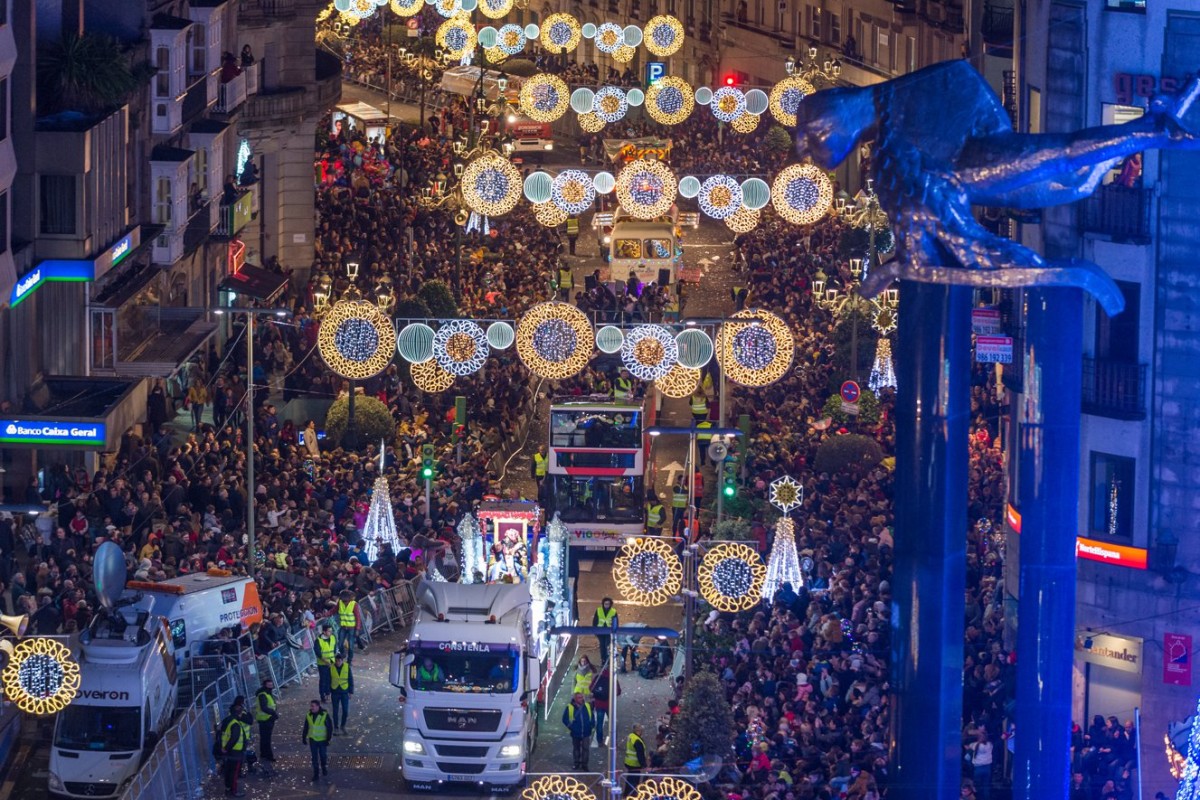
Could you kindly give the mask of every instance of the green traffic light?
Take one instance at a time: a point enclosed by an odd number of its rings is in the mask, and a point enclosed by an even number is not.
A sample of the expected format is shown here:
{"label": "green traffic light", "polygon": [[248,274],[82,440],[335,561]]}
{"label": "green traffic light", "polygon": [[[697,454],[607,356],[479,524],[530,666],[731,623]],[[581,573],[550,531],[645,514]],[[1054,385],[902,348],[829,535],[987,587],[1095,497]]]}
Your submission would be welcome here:
{"label": "green traffic light", "polygon": [[723,490],[726,497],[731,497],[735,495],[736,491],[736,487],[732,483],[728,483],[724,485]]}
{"label": "green traffic light", "polygon": [[422,477],[425,479],[432,479],[434,470],[430,467],[426,467],[422,469]]}

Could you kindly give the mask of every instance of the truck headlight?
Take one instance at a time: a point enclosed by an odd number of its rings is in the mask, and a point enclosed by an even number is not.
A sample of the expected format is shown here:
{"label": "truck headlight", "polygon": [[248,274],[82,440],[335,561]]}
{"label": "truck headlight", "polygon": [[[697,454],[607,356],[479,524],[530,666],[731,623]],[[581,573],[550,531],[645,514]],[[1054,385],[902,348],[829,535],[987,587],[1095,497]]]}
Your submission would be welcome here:
{"label": "truck headlight", "polygon": [[411,754],[424,754],[425,750],[423,744],[419,741],[409,740],[405,740],[403,746],[404,752]]}
{"label": "truck headlight", "polygon": [[553,143],[548,143],[544,145],[544,149],[547,151],[552,151],[554,146]]}
{"label": "truck headlight", "polygon": [[500,751],[500,756],[503,758],[515,758],[520,756],[522,747],[518,744],[510,744],[502,747]]}
{"label": "truck headlight", "polygon": [[62,781],[57,774],[53,772],[49,772],[48,785],[50,790],[60,792],[65,790],[65,788]]}

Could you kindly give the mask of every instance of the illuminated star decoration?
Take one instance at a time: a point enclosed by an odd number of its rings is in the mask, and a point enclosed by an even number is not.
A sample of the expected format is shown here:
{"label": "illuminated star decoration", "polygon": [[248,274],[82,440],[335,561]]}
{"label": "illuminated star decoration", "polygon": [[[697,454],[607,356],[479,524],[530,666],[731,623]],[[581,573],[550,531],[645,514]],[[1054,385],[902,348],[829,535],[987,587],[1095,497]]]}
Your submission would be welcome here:
{"label": "illuminated star decoration", "polygon": [[765,579],[762,588],[762,598],[770,603],[785,583],[790,584],[793,589],[799,589],[804,583],[798,556],[794,533],[795,529],[793,520],[787,516],[783,516],[776,522],[774,541],[768,559]]}
{"label": "illuminated star decoration", "polygon": [[519,95],[519,104],[522,112],[530,119],[541,122],[553,122],[562,116],[569,106],[570,90],[566,83],[556,76],[544,73],[540,73],[526,80],[522,86]]}
{"label": "illuminated star decoration", "polygon": [[464,171],[461,182],[463,199],[470,210],[486,216],[500,216],[508,213],[515,207],[522,194],[523,181],[520,172],[506,159],[495,153],[487,153],[471,161]]}
{"label": "illuminated star decoration", "polygon": [[645,105],[648,112],[654,120],[662,124],[671,125],[679,124],[689,117],[694,107],[695,99],[691,86],[679,77],[667,76],[655,82],[646,92]]}
{"label": "illuminated star decoration", "polygon": [[595,796],[588,788],[573,777],[559,775],[543,776],[531,783],[522,793],[522,800],[596,800]]}
{"label": "illuminated star decoration", "polygon": [[518,355],[527,368],[539,376],[552,380],[565,379],[580,372],[587,364],[592,352],[593,332],[587,316],[573,305],[559,302],[544,302],[531,307],[516,324],[516,344]]}
{"label": "illuminated star decoration", "polygon": [[660,15],[652,18],[643,29],[643,40],[646,47],[653,54],[660,57],[668,57],[677,52],[684,42],[684,28],[678,19],[669,15]]}
{"label": "illuminated star decoration", "polygon": [[473,320],[457,319],[444,323],[435,334],[433,344],[433,357],[441,368],[455,376],[465,376],[473,374],[483,366],[490,351],[485,331]]}
{"label": "illuminated star decoration", "polygon": [[730,176],[724,175],[715,175],[706,179],[702,184],[697,196],[700,208],[706,214],[714,219],[723,220],[735,213],[743,204],[743,192],[740,184]]}
{"label": "illuminated star decoration", "polygon": [[635,327],[625,336],[621,351],[622,362],[626,369],[637,378],[647,381],[656,381],[666,376],[676,364],[678,357],[678,345],[675,338],[669,330],[659,325],[643,324]]}
{"label": "illuminated star decoration", "polygon": [[559,173],[551,183],[551,201],[558,207],[568,213],[577,215],[586,212],[593,204],[596,192],[591,178],[586,172],[570,169]]}
{"label": "illuminated star decoration", "polygon": [[699,586],[704,599],[719,611],[733,612],[752,608],[760,602],[766,570],[758,553],[748,545],[738,542],[723,542],[709,549],[698,568]]}
{"label": "illuminated star decoration", "polygon": [[614,123],[626,116],[628,105],[625,92],[619,88],[612,86],[604,86],[593,95],[593,107],[592,112],[606,123]]}
{"label": "illuminated star decoration", "polygon": [[641,606],[655,606],[662,605],[679,592],[682,584],[682,566],[672,547],[665,540],[654,538],[639,538],[625,544],[614,562],[613,575],[619,591],[628,601]]}
{"label": "illuminated star decoration", "polygon": [[681,779],[670,777],[645,779],[638,785],[636,793],[627,800],[701,800],[701,794],[689,783]]}
{"label": "illuminated star decoration", "polygon": [[78,664],[72,660],[70,650],[55,639],[40,637],[22,640],[15,645],[9,661],[0,676],[6,699],[16,704],[21,711],[41,716],[58,713],[68,706],[76,696],[80,687],[80,673]]}
{"label": "illuminated star decoration", "polygon": [[598,26],[595,38],[596,48],[607,54],[611,54],[624,44],[624,33],[622,28],[617,24],[610,22],[606,22]]}
{"label": "illuminated star decoration", "polygon": [[383,371],[391,361],[396,339],[395,331],[391,321],[375,304],[362,301],[345,300],[335,303],[322,317],[318,333],[318,348],[323,361],[337,374],[348,379],[359,380],[369,378]]}
{"label": "illuminated star decoration", "polygon": [[797,123],[796,112],[800,102],[804,97],[815,92],[815,87],[808,81],[798,76],[789,76],[775,84],[769,95],[769,107],[777,122],[786,128],[794,128]]}
{"label": "illuminated star decoration", "polygon": [[668,213],[677,196],[677,181],[669,167],[659,161],[649,161],[643,160],[631,163],[624,168],[617,177],[616,186],[616,195],[622,209],[635,218],[646,220],[661,216]]}
{"label": "illuminated star decoration", "polygon": [[552,54],[557,54],[572,51],[578,46],[581,36],[579,24],[575,17],[566,13],[554,13],[545,18],[540,30],[540,39],[543,46]]}
{"label": "illuminated star decoration", "polygon": [[794,354],[794,338],[786,323],[777,315],[761,309],[746,309],[736,313],[719,328],[715,344],[717,359],[728,378],[742,385],[759,387],[771,384],[783,377],[791,367]]}
{"label": "illuminated star decoration", "polygon": [[787,221],[799,225],[806,225],[815,223],[827,214],[832,204],[832,184],[825,172],[811,164],[794,164],[783,169],[776,178],[771,193],[772,202],[777,212]]}
{"label": "illuminated star decoration", "polygon": [[735,87],[729,86],[723,86],[715,92],[709,105],[714,117],[723,122],[730,123],[746,112],[746,101],[744,93]]}
{"label": "illuminated star decoration", "polygon": [[770,485],[770,503],[780,510],[785,515],[795,508],[799,507],[803,500],[803,486],[797,482],[790,476],[785,475],[773,481]]}

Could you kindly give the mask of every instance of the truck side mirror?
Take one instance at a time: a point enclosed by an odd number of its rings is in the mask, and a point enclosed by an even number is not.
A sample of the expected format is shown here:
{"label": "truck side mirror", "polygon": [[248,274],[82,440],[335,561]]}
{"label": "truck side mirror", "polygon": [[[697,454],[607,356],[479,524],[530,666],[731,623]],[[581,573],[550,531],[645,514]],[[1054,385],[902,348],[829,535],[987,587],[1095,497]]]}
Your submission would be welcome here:
{"label": "truck side mirror", "polygon": [[400,692],[399,702],[402,704],[406,702],[407,698],[407,690],[402,686],[398,687]]}

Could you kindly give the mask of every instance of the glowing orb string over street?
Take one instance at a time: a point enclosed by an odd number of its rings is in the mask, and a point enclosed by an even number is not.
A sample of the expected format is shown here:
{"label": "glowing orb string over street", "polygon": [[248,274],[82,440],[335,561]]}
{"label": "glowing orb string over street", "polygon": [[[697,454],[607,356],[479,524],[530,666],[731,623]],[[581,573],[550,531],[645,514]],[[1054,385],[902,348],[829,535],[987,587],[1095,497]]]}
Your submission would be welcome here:
{"label": "glowing orb string over street", "polygon": [[414,384],[419,390],[429,393],[437,393],[447,390],[453,385],[454,376],[442,368],[433,360],[411,364],[410,373]]}
{"label": "glowing orb string over street", "polygon": [[487,337],[483,329],[474,320],[456,319],[443,323],[435,335],[433,343],[433,357],[441,368],[455,376],[464,376],[472,374],[479,370],[485,362],[489,351]]}
{"label": "glowing orb string over street", "polygon": [[701,373],[699,369],[686,367],[677,362],[666,375],[654,382],[655,387],[667,398],[680,399],[689,397],[699,385]]}
{"label": "glowing orb string over street", "polygon": [[572,15],[565,13],[555,13],[546,17],[541,27],[540,38],[543,47],[552,54],[557,54],[572,51],[577,47],[581,38],[581,33],[578,21]]}
{"label": "glowing orb string over street", "polygon": [[508,160],[495,153],[486,153],[470,162],[464,171],[461,182],[463,200],[470,210],[486,216],[501,216],[513,210],[522,194],[523,182],[520,173]]}
{"label": "glowing orb string over street", "polygon": [[699,206],[705,214],[715,219],[723,220],[735,213],[743,204],[743,195],[741,185],[732,177],[725,175],[713,175],[705,180],[700,187],[698,195]]}
{"label": "glowing orb string over street", "polygon": [[684,28],[678,19],[669,15],[658,15],[649,20],[643,30],[643,42],[648,50],[655,55],[661,57],[669,57],[679,50],[684,41]]}
{"label": "glowing orb string over street", "polygon": [[519,103],[522,113],[534,121],[545,122],[553,122],[565,113],[569,105],[571,92],[567,84],[555,75],[540,73],[526,80],[522,86],[519,95]]}
{"label": "glowing orb string over street", "polygon": [[550,190],[551,198],[554,204],[569,214],[582,214],[590,208],[594,202],[596,193],[591,176],[581,170],[569,169],[559,173],[552,181]]}
{"label": "glowing orb string over street", "polygon": [[694,107],[695,100],[691,86],[679,77],[667,76],[653,83],[646,93],[645,105],[648,112],[654,120],[662,124],[671,125],[679,124],[689,117]]}
{"label": "glowing orb string over street", "polygon": [[794,224],[803,225],[813,224],[823,218],[828,212],[832,203],[832,183],[824,171],[811,164],[793,164],[782,170],[776,178],[772,190],[772,202],[777,212],[786,220]]}
{"label": "glowing orb string over street", "polygon": [[769,97],[769,107],[772,114],[778,123],[786,128],[794,128],[797,123],[796,112],[800,102],[804,97],[815,92],[815,87],[808,81],[798,76],[789,76],[778,82],[772,87]]}
{"label": "glowing orb string over street", "polygon": [[619,591],[630,602],[644,606],[655,606],[662,605],[679,592],[682,584],[682,564],[672,548],[665,540],[649,538],[639,538],[625,544],[613,564],[613,575]]}
{"label": "glowing orb string over street", "polygon": [[629,372],[641,380],[654,381],[665,377],[676,363],[678,356],[678,346],[671,332],[665,326],[645,324],[636,326],[626,335],[621,349],[622,363]]}
{"label": "glowing orb string over street", "polygon": [[786,323],[776,315],[763,309],[746,309],[734,314],[731,319],[721,325],[716,338],[716,356],[727,377],[737,383],[749,386],[766,386],[782,378],[790,368],[794,355],[794,338]]}
{"label": "glowing orb string over street", "polygon": [[544,302],[531,307],[516,324],[516,344],[518,355],[527,368],[541,377],[553,380],[560,380],[576,374],[586,366],[592,351],[592,328],[585,314],[574,306],[559,302]]}
{"label": "glowing orb string over street", "polygon": [[616,186],[617,199],[623,209],[636,219],[652,219],[668,213],[677,196],[677,181],[669,167],[659,161],[642,161],[630,162],[617,177]]}

